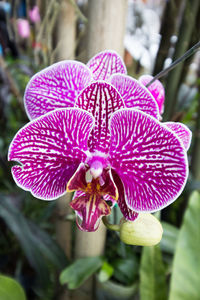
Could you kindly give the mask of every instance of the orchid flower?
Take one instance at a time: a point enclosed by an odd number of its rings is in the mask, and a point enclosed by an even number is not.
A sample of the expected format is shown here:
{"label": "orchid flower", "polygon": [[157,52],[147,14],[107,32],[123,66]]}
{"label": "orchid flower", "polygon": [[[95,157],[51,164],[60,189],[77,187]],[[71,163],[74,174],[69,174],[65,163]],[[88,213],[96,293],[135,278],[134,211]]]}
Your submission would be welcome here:
{"label": "orchid flower", "polygon": [[40,15],[39,8],[36,4],[30,11],[29,9],[29,14],[28,12],[30,20],[34,23],[39,23],[40,21]]}
{"label": "orchid flower", "polygon": [[18,132],[10,145],[8,159],[20,163],[12,168],[12,174],[16,184],[25,190],[30,191],[35,197],[45,200],[53,200],[68,192],[75,191],[74,197],[70,205],[77,213],[77,223],[80,229],[87,231],[94,231],[98,228],[101,218],[110,214],[112,206],[117,202],[126,220],[134,221],[140,212],[152,212],[162,209],[177,199],[184,187],[188,176],[188,165],[186,151],[189,147],[191,136],[190,130],[184,124],[171,122],[163,123],[159,122],[161,110],[158,101],[161,91],[154,86],[150,91],[141,83],[126,75],[126,69],[122,60],[114,51],[104,51],[92,58],[87,65],[73,61],[66,61],[58,63],[36,74],[30,81],[26,89],[24,99],[27,113],[31,121]]}
{"label": "orchid flower", "polygon": [[17,19],[17,27],[18,33],[20,37],[25,39],[29,37],[30,35],[30,28],[28,20],[24,19]]}

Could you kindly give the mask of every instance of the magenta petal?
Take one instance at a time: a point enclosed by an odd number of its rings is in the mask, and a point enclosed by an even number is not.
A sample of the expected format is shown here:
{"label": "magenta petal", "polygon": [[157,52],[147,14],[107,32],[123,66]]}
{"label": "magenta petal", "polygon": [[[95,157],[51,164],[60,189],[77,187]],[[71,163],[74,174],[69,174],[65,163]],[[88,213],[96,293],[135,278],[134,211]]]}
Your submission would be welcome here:
{"label": "magenta petal", "polygon": [[82,161],[86,160],[87,140],[93,124],[93,117],[88,113],[79,109],[66,109],[58,110],[41,117],[29,123],[18,132],[10,145],[8,159],[16,161],[22,164],[12,167],[12,174],[17,184],[23,189],[31,191],[34,196],[46,200],[51,200],[56,198],[65,193],[68,180],[69,180]]}
{"label": "magenta petal", "polygon": [[141,84],[136,80],[131,77],[125,75],[115,74],[110,79],[111,84],[114,85],[122,97],[127,108],[132,108],[140,110],[156,118],[157,119],[159,119],[159,115],[158,106],[155,100],[152,96],[150,92]]}
{"label": "magenta petal", "polygon": [[99,81],[91,84],[81,92],[77,99],[76,106],[82,109],[86,110],[94,116],[95,120],[95,124],[93,129],[90,135],[88,143],[90,151],[92,152],[96,151],[100,151],[105,153],[108,152],[110,141],[110,134],[108,126],[110,117],[112,113],[120,109],[125,107],[122,98],[114,87],[108,83]]}
{"label": "magenta petal", "polygon": [[119,195],[118,202],[119,207],[124,217],[128,220],[133,221],[137,218],[139,214],[133,210],[128,207],[125,200],[125,193],[123,184],[120,178],[117,173],[113,170],[112,171],[113,178],[118,190]]}
{"label": "magenta petal", "polygon": [[173,131],[174,131],[181,140],[187,152],[188,148],[189,149],[191,142],[192,137],[192,133],[189,129],[188,127],[181,123],[175,122],[166,122],[162,124],[164,124]]}
{"label": "magenta petal", "polygon": [[60,108],[73,107],[77,96],[90,82],[92,78],[92,74],[88,67],[80,62],[72,61],[62,61],[45,69],[34,75],[28,84],[25,93],[24,99],[26,111],[29,118],[33,119],[45,114],[53,110]]}
{"label": "magenta petal", "polygon": [[76,171],[73,175],[68,182],[67,187],[67,192],[72,192],[78,190],[85,190],[87,186],[86,177],[86,173],[88,169],[85,165],[84,163],[81,163]]}
{"label": "magenta petal", "polygon": [[143,211],[148,211],[152,212],[160,209],[168,205],[178,197],[184,188],[188,174],[188,164],[185,150],[180,141],[174,133],[155,119],[142,112],[128,109],[130,110],[122,110],[113,114],[110,125],[111,131],[110,163],[112,167],[116,171],[124,185],[126,196],[126,202],[129,207],[138,212]]}
{"label": "magenta petal", "polygon": [[94,56],[87,64],[87,65],[91,70],[92,71],[94,80],[107,80],[112,74],[116,73],[120,73],[125,74],[127,73],[125,65],[123,61],[119,55],[114,51],[103,51]]}
{"label": "magenta petal", "polygon": [[[78,198],[74,198],[70,204],[71,208],[75,210],[77,215],[81,218],[82,222],[80,225],[77,219],[77,224],[80,229],[84,231],[89,231],[89,232],[97,230],[99,226],[101,218],[105,215],[109,215],[111,212],[111,210],[109,206],[100,195],[92,194],[80,193]],[[75,194],[78,195],[78,193]]]}
{"label": "magenta petal", "polygon": [[[159,112],[161,115],[164,111],[165,92],[164,88],[162,84],[159,80],[156,80],[148,87],[147,88],[153,96],[157,103],[159,108]],[[143,84],[145,87],[153,78],[153,76],[148,75],[144,75],[139,78],[139,82]]]}

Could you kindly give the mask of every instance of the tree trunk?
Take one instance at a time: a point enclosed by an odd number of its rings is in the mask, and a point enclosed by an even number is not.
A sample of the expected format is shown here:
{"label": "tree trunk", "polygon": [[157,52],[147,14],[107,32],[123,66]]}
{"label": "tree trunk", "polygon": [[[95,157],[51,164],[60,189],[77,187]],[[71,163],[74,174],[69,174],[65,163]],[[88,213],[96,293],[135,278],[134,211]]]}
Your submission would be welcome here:
{"label": "tree trunk", "polygon": [[117,51],[122,56],[124,51],[124,46],[123,42],[125,29],[126,18],[127,4],[127,0],[89,0],[89,18],[88,31],[87,54],[87,60],[97,53],[106,49],[112,49]]}
{"label": "tree trunk", "polygon": [[[174,55],[173,60],[175,60],[184,54],[188,49],[190,43],[191,37],[194,27],[196,18],[200,4],[200,0],[187,0],[184,12],[180,26],[179,33]],[[177,93],[181,75],[183,68],[183,64],[179,64],[177,67],[170,72],[167,78],[166,85],[166,100],[165,105],[164,120],[170,120],[175,112],[177,100]]]}
{"label": "tree trunk", "polygon": [[[56,49],[56,53],[55,53],[57,61],[71,59],[75,57],[76,30],[76,19],[75,10],[73,6],[69,0],[62,0],[61,3],[60,13],[58,15],[57,36],[58,34]],[[69,259],[71,258],[72,249],[72,233],[71,222],[64,220],[65,216],[72,213],[69,203],[71,200],[72,194],[68,193],[57,200],[57,215],[58,217],[56,223],[56,234],[57,240],[60,245]],[[68,300],[71,296],[69,291],[65,289],[60,298],[60,300]]]}
{"label": "tree trunk", "polygon": [[170,0],[172,1],[167,1],[165,7],[162,19],[162,23],[160,33],[161,37],[161,41],[159,47],[154,68],[153,73],[154,76],[160,72],[163,68],[165,59],[167,58],[169,50],[171,43],[170,38],[174,35],[177,30],[177,21],[181,5],[183,3],[182,0]]}
{"label": "tree trunk", "polygon": [[[127,0],[89,0],[88,25],[86,55],[86,62],[94,55],[101,51],[108,49],[117,51],[123,57],[124,48],[123,41],[124,37],[127,5]],[[76,233],[75,250],[75,256],[78,257],[98,256],[103,254],[106,237],[106,229],[102,223],[96,232],[92,233],[83,232],[77,229]],[[94,299],[96,298],[93,294],[92,296],[94,279],[89,279],[77,292],[77,299],[85,300]]]}
{"label": "tree trunk", "polygon": [[76,39],[76,16],[74,7],[71,2],[70,0],[62,0],[61,5],[60,14],[58,20],[58,39],[57,46],[58,60],[61,60],[74,59],[75,55]]}

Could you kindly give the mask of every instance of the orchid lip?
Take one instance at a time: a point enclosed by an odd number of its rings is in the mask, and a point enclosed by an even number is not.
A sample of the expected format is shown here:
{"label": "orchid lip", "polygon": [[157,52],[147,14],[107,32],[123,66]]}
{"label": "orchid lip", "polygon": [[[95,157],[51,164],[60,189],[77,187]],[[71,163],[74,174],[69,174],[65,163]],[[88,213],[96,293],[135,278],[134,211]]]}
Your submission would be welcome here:
{"label": "orchid lip", "polygon": [[[92,164],[93,168],[89,169],[82,163],[69,181],[67,187],[68,191],[77,191],[74,198],[70,204],[71,208],[75,210],[77,215],[83,222],[80,224],[77,217],[77,224],[80,229],[86,231],[94,231],[98,228],[100,221],[102,217],[111,213],[111,203],[107,203],[106,199],[104,199],[104,195],[109,195],[113,200],[110,202],[117,200],[118,196],[117,188],[113,180],[111,172],[107,169],[103,169],[101,161],[95,160]],[[92,176],[92,180],[88,182],[86,178],[87,172],[91,177],[91,170],[95,169],[96,173],[92,175],[97,175],[100,168],[101,175],[96,178]]]}

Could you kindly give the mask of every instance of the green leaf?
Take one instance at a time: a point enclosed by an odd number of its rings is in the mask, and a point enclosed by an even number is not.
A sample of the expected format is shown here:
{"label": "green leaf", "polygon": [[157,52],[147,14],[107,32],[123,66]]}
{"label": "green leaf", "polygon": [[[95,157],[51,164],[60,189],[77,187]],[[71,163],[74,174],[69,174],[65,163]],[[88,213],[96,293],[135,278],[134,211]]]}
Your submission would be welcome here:
{"label": "green leaf", "polygon": [[121,258],[114,260],[113,264],[114,270],[114,275],[113,273],[114,278],[118,280],[121,283],[127,285],[132,285],[135,280],[138,274],[138,270],[139,266],[138,261],[133,255],[133,257],[129,259],[130,258],[126,259],[127,258],[121,259]]}
{"label": "green leaf", "polygon": [[20,212],[13,204],[8,198],[3,198],[1,195],[0,204],[0,217],[2,217],[11,231],[12,231],[19,241],[29,262],[34,269],[37,273],[40,280],[45,284],[47,284],[49,280],[48,275],[48,269],[42,257],[40,252],[37,247],[37,245],[33,243],[31,238],[32,234],[26,221],[22,214]]}
{"label": "green leaf", "polygon": [[63,251],[58,245],[57,243],[53,241],[49,234],[40,228],[34,223],[30,221],[28,223],[32,234],[32,238],[34,243],[38,248],[43,256],[47,258],[53,265],[60,269],[64,268],[68,263],[67,258]]}
{"label": "green leaf", "polygon": [[172,254],[175,252],[176,244],[178,236],[179,230],[174,226],[168,223],[164,222],[162,222],[163,232],[163,236],[160,243],[160,248],[164,251],[169,253]]}
{"label": "green leaf", "polygon": [[165,275],[165,269],[163,264],[162,257],[159,244],[155,246],[149,247],[144,247],[143,249],[141,262],[140,275],[140,299],[143,300],[163,300],[167,299],[167,291]]}
{"label": "green leaf", "polygon": [[184,217],[183,224],[180,230],[174,259],[171,283],[170,295],[169,300],[195,300],[200,299],[200,193],[194,192],[191,196],[189,200],[189,204]]}
{"label": "green leaf", "polygon": [[114,271],[114,269],[111,264],[110,264],[105,261],[103,264],[98,276],[98,278],[100,282],[104,282],[108,280],[112,275]]}
{"label": "green leaf", "polygon": [[3,300],[26,300],[26,297],[23,289],[19,283],[15,280],[11,278],[6,276],[0,275],[0,299]]}
{"label": "green leaf", "polygon": [[44,259],[44,257],[48,258],[53,264],[61,269],[66,265],[66,261],[64,259],[64,255],[61,250],[53,241],[48,234],[43,231],[32,222],[26,219],[18,209],[14,205],[11,200],[3,195],[0,195],[0,215],[3,219],[9,228],[15,235],[19,241],[28,260],[30,264],[36,271],[39,279],[44,285],[48,284],[49,280],[49,271],[47,263]]}
{"label": "green leaf", "polygon": [[68,284],[68,288],[71,289],[75,289],[82,285],[86,279],[87,280],[92,274],[93,274],[101,267],[103,263],[103,259],[100,257],[87,257],[89,258],[84,258],[76,260],[75,262],[61,272],[60,279],[61,284]]}

